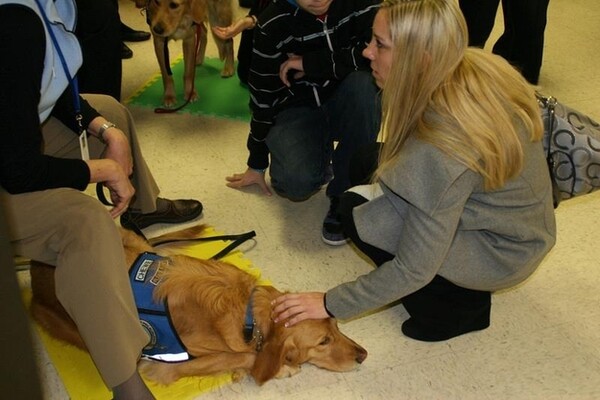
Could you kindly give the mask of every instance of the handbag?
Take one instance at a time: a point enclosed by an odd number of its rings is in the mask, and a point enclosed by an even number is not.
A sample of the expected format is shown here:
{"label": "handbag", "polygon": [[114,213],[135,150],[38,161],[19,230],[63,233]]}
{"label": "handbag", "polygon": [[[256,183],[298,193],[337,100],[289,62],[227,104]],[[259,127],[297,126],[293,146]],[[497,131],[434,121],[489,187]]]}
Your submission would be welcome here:
{"label": "handbag", "polygon": [[536,96],[541,108],[544,127],[543,143],[552,183],[554,207],[558,207],[559,201],[590,193],[600,188],[600,125],[588,116],[569,107],[559,102],[553,96],[543,96],[537,92]]}

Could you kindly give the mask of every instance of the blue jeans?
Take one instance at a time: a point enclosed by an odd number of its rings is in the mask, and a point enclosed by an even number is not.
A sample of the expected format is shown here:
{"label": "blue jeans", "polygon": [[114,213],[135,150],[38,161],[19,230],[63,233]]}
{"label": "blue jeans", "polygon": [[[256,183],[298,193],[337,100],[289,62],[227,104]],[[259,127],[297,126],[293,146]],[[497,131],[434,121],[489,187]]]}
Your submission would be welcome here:
{"label": "blue jeans", "polygon": [[340,195],[351,186],[348,173],[351,156],[358,148],[375,141],[380,127],[381,119],[381,106],[378,90],[370,73],[361,71],[351,73],[339,85],[334,94],[319,107],[302,106],[289,108],[280,112],[266,140],[271,156],[270,174],[272,186],[277,193],[294,201],[305,200],[317,191],[327,182],[327,174],[331,163],[334,177],[328,185],[326,193],[329,197]]}

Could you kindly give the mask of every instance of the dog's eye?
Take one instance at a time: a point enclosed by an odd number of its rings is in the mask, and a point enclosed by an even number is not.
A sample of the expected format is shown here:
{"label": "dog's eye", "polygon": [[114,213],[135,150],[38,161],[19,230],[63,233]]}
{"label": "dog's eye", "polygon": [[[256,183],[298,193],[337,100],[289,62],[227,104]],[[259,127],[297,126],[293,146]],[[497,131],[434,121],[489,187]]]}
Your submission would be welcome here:
{"label": "dog's eye", "polygon": [[331,339],[328,335],[327,337],[323,338],[319,344],[320,346],[324,346],[330,343],[331,341]]}
{"label": "dog's eye", "polygon": [[177,3],[172,2],[169,4],[169,8],[171,9],[175,9],[179,7],[179,4]]}

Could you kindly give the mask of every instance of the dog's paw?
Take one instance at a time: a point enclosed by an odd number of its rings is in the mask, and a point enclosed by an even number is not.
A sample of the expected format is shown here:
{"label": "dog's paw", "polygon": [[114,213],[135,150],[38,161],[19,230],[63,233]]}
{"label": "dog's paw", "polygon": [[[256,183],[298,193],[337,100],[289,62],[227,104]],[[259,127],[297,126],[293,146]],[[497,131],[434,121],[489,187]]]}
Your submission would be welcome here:
{"label": "dog's paw", "polygon": [[223,68],[223,69],[221,72],[221,77],[224,78],[228,78],[233,76],[235,72],[233,66],[229,67],[227,66]]}
{"label": "dog's paw", "polygon": [[139,370],[142,375],[150,380],[163,385],[168,385],[176,381],[180,378],[176,370],[176,364],[165,363],[161,362],[157,362],[145,360],[141,360],[138,366]]}
{"label": "dog's paw", "polygon": [[188,98],[190,102],[196,102],[194,101],[198,100],[198,95],[196,90],[194,89],[190,97],[189,91],[186,91],[186,98],[184,99],[188,100]]}
{"label": "dog's paw", "polygon": [[295,375],[301,371],[301,366],[299,365],[295,366],[287,365],[284,364],[274,377],[278,379],[290,377],[294,375]]}
{"label": "dog's paw", "polygon": [[163,105],[168,108],[174,107],[176,105],[177,101],[177,100],[175,95],[171,95],[165,94],[163,97]]}
{"label": "dog's paw", "polygon": [[232,378],[232,382],[239,382],[246,378],[248,375],[248,371],[239,369],[241,370],[237,370],[233,371],[231,376]]}

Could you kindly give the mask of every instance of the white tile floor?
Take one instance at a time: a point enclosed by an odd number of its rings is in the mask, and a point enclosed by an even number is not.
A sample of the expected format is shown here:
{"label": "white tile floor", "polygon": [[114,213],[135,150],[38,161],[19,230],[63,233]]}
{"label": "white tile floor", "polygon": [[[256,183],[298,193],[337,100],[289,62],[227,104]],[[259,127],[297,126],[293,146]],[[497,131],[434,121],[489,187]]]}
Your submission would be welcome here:
{"label": "white tile floor", "polygon": [[[558,242],[535,274],[520,287],[493,295],[492,325],[489,329],[437,344],[420,343],[404,337],[399,330],[406,313],[401,305],[341,324],[341,329],[369,350],[369,358],[356,372],[332,373],[308,366],[292,378],[269,382],[260,388],[248,379],[200,397],[204,399],[263,399],[268,400],[345,399],[599,399],[600,392],[600,262],[596,253],[600,219],[600,197],[598,193],[563,203],[557,210]],[[132,107],[147,160],[167,198],[191,197],[203,200],[205,210],[202,221],[228,233],[256,230],[256,245],[248,245],[242,250],[277,288],[289,290],[323,290],[367,272],[371,267],[348,246],[333,249],[320,242],[320,226],[328,205],[323,191],[304,203],[293,203],[275,196],[268,199],[255,189],[237,191],[225,187],[225,176],[245,169],[247,123],[184,115],[158,115],[147,109]],[[600,6],[596,0],[551,0],[544,61],[540,82],[542,92],[556,96],[563,102],[600,119],[600,77],[596,72],[600,59]],[[123,98],[127,98],[158,72],[151,42],[131,43],[135,58],[124,61]],[[39,351],[48,399],[68,398],[50,363]],[[144,19],[128,0],[120,0],[121,18],[131,26],[146,29]],[[167,227],[157,227],[146,232],[153,235]],[[180,54],[178,46],[171,44],[173,55]],[[496,29],[493,38],[501,33]]]}

